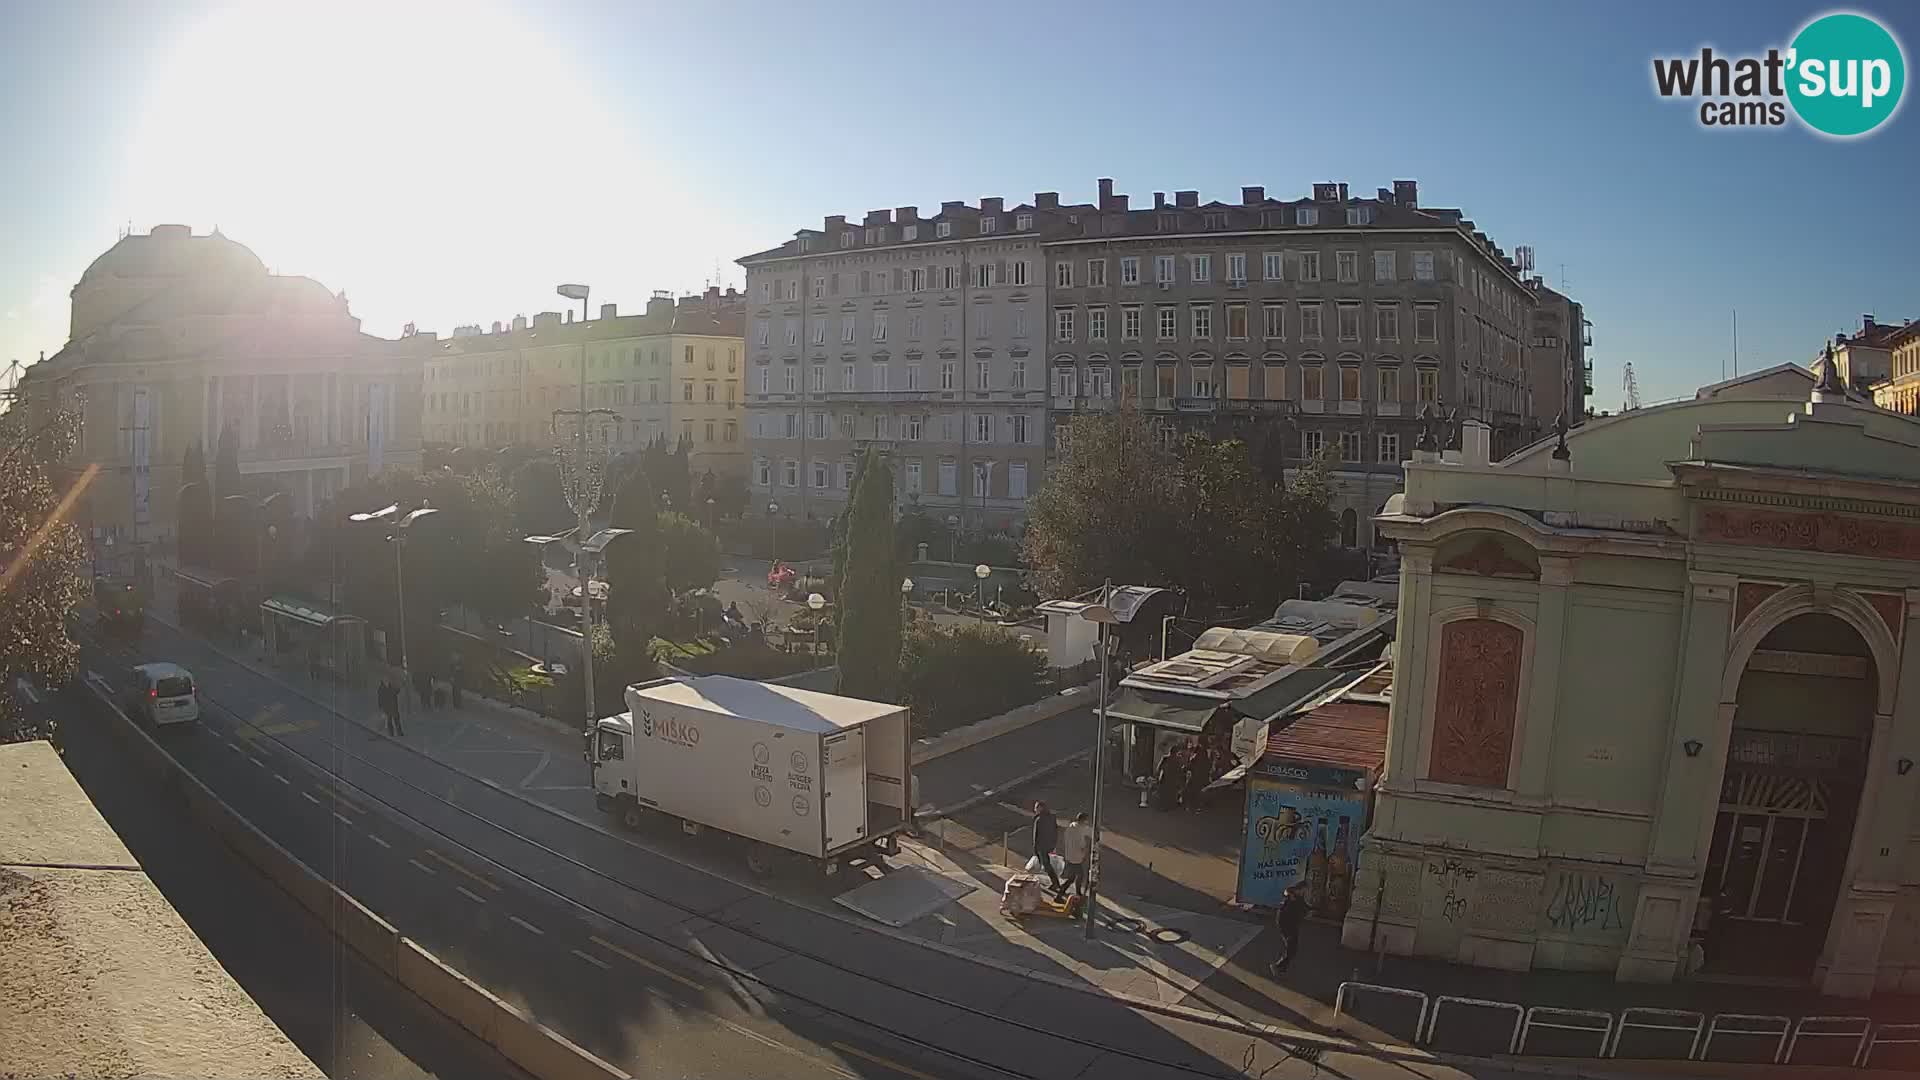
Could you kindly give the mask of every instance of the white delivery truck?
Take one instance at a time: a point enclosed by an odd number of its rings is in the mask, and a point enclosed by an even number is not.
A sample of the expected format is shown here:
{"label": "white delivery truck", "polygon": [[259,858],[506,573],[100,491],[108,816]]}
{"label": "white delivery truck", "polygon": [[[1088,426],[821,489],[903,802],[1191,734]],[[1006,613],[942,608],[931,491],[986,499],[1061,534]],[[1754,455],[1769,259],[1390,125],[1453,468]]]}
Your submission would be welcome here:
{"label": "white delivery truck", "polygon": [[899,834],[912,825],[908,710],[904,707],[727,676],[662,678],[626,688],[627,713],[599,720],[586,747],[598,806],[630,828],[641,828],[650,812],[678,819],[689,834],[713,828],[750,840],[748,863],[753,872],[766,874],[781,851],[811,859],[829,874],[877,854],[897,854]]}

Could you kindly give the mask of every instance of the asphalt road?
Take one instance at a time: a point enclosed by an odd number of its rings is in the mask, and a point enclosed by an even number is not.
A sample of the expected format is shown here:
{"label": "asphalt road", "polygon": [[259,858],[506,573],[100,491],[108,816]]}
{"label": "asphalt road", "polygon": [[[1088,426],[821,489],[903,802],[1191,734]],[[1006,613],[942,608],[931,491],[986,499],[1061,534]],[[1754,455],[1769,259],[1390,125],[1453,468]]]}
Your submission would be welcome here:
{"label": "asphalt road", "polygon": [[[1001,972],[885,936],[695,868],[527,801],[340,717],[158,623],[150,623],[141,658],[182,661],[199,676],[206,716],[198,730],[168,731],[166,741],[184,765],[273,838],[438,955],[580,1044],[638,1075],[937,1077],[1215,1076],[1284,1075],[1307,1064],[1289,1048],[1197,1023],[1137,1012],[1110,1001]],[[106,673],[129,659],[89,651],[85,665]]]}
{"label": "asphalt road", "polygon": [[413,1080],[426,1077],[525,1080],[526,1074],[341,945],[324,925],[220,841],[155,776],[129,762],[123,744],[109,733],[104,707],[83,690],[72,688],[45,704],[62,712],[64,762],[155,884],[227,971],[309,1058],[335,1080]]}

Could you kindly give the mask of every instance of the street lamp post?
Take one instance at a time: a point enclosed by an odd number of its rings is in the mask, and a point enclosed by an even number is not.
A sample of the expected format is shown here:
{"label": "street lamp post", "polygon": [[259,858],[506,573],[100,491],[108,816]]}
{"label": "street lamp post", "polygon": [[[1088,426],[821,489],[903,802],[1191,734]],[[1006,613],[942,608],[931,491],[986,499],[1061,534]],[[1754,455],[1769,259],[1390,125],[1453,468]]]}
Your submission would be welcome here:
{"label": "street lamp post", "polygon": [[991,569],[986,563],[980,563],[973,569],[978,582],[978,596],[979,606],[984,613],[986,609],[985,592],[985,585],[988,578],[991,574]]}
{"label": "street lamp post", "polygon": [[902,597],[903,609],[903,619],[911,621],[911,595],[915,586],[912,578],[903,578],[900,588]]}
{"label": "street lamp post", "polygon": [[780,508],[778,502],[769,500],[766,508],[769,520],[770,532],[770,560],[777,565],[778,561],[777,551],[778,531],[778,515]]}
{"label": "street lamp post", "polygon": [[806,602],[808,607],[813,613],[812,625],[813,639],[810,654],[817,658],[820,623],[822,618],[821,614],[826,604],[824,596],[817,592],[809,594]]}
{"label": "street lamp post", "polygon": [[1093,750],[1093,771],[1090,840],[1086,869],[1086,909],[1085,936],[1089,940],[1093,937],[1096,923],[1099,856],[1101,833],[1103,791],[1106,753],[1109,666],[1108,661],[1109,627],[1118,620],[1110,606],[1111,580],[1103,584],[1100,602],[1083,610],[1082,617],[1098,624],[1097,653],[1100,670],[1098,702],[1096,711],[1097,727]]}
{"label": "street lamp post", "polygon": [[[424,506],[400,518],[386,539],[394,545],[396,577],[396,606],[403,687],[398,697],[403,710],[408,699],[405,689],[411,684],[411,656],[407,641],[405,607],[404,566],[404,549],[414,527],[439,513],[436,509]],[[349,515],[349,520],[357,523],[392,521],[399,511],[398,503],[376,511]]]}
{"label": "street lamp post", "polygon": [[958,515],[951,514],[944,520],[949,528],[950,540],[949,562],[957,562],[957,539],[961,520]]}

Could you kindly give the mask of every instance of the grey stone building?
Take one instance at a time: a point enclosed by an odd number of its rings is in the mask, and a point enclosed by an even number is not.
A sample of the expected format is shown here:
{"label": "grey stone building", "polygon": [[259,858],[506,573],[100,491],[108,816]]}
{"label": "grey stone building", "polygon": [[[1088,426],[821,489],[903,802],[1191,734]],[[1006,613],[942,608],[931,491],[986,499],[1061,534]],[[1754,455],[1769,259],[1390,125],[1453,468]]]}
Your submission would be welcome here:
{"label": "grey stone building", "polygon": [[1530,365],[1537,415],[1550,421],[1564,410],[1569,424],[1577,425],[1585,419],[1586,398],[1593,393],[1591,361],[1586,357],[1586,349],[1591,346],[1591,325],[1585,317],[1583,305],[1545,284],[1537,274],[1528,283],[1536,298],[1532,316]]}
{"label": "grey stone building", "polygon": [[1400,484],[1400,464],[1411,455],[1423,406],[1488,423],[1495,456],[1530,442],[1546,428],[1531,388],[1527,352],[1535,296],[1509,259],[1460,210],[1421,207],[1414,181],[1399,181],[1369,197],[1354,197],[1345,183],[1320,183],[1304,199],[1270,199],[1262,187],[1243,187],[1238,202],[1200,201],[1198,192],[1155,193],[1152,205],[1135,208],[1103,178],[1098,203],[1051,225],[1048,237],[1048,384],[1055,437],[1074,413],[1112,408],[1126,395],[1173,427],[1248,437],[1266,466],[1283,470],[1322,452],[1332,457],[1344,546],[1371,547],[1371,518]]}
{"label": "grey stone building", "polygon": [[869,446],[891,451],[902,506],[917,506],[971,533],[1008,530],[1021,518],[1026,498],[1040,483],[1047,454],[1044,343],[1048,332],[1042,236],[1064,218],[1053,195],[1041,194],[1031,203],[1008,208],[1001,197],[942,204],[937,214],[923,218],[915,206],[869,212],[858,224],[836,214],[778,247],[738,259],[746,271],[748,307],[746,412],[750,455],[749,489],[759,510],[774,504],[783,519],[825,521],[846,507],[857,456]]}

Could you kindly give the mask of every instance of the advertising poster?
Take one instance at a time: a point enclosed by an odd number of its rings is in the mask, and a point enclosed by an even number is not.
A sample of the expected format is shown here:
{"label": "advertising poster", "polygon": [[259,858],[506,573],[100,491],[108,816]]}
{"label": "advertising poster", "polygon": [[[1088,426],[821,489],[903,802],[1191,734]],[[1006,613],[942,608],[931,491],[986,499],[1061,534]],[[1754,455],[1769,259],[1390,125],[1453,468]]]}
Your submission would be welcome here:
{"label": "advertising poster", "polygon": [[1245,845],[1241,858],[1238,900],[1247,905],[1277,907],[1286,888],[1301,881],[1307,884],[1308,900],[1322,915],[1336,915],[1344,911],[1349,897],[1359,839],[1365,825],[1365,797],[1351,790],[1315,790],[1255,775],[1248,778]]}

